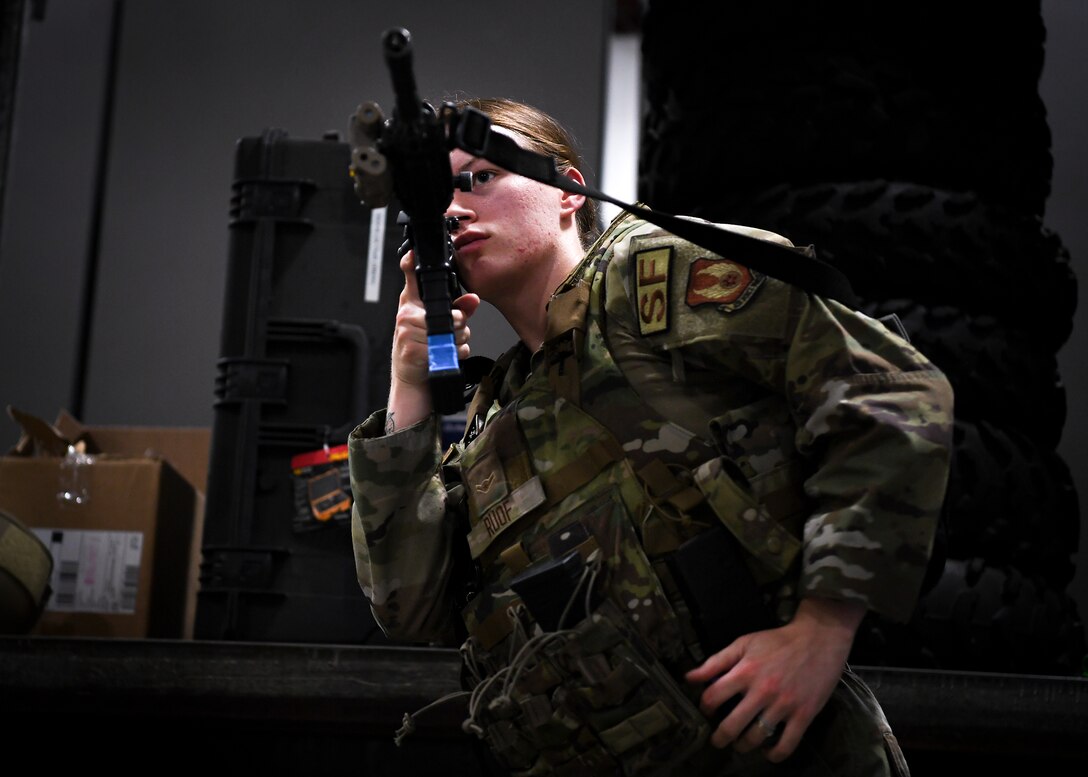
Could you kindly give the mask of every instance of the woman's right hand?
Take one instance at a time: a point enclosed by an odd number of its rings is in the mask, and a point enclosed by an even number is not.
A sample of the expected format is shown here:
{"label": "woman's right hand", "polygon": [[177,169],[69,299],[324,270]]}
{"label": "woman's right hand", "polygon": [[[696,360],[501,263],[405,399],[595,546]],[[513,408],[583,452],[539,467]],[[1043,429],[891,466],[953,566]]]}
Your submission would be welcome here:
{"label": "woman's right hand", "polygon": [[[400,296],[393,338],[390,396],[387,411],[386,432],[406,427],[431,414],[432,408],[428,382],[428,367],[429,357],[425,308],[419,295],[416,278],[414,253],[410,250],[402,255],[399,265],[405,277],[405,284]],[[453,302],[454,339],[457,346],[459,360],[465,360],[470,355],[468,320],[479,308],[480,298],[473,293],[466,293]]]}

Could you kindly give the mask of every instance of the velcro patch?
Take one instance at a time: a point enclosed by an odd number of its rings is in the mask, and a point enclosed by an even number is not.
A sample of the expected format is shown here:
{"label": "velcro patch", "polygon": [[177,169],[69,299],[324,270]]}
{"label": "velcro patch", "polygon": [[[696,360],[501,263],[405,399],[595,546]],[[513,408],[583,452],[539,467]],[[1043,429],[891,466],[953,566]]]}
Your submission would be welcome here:
{"label": "velcro patch", "polygon": [[724,311],[734,311],[744,306],[751,298],[762,284],[765,278],[763,274],[727,259],[706,257],[697,259],[691,264],[686,296],[686,301],[689,306],[694,307],[705,304],[714,304]]}
{"label": "velcro patch", "polygon": [[669,294],[670,272],[672,261],[672,246],[637,251],[634,258],[635,283],[639,328],[641,335],[655,334],[668,331],[669,327]]}
{"label": "velcro patch", "polygon": [[477,559],[497,537],[522,517],[547,500],[539,476],[533,476],[484,513],[467,536],[472,558]]}

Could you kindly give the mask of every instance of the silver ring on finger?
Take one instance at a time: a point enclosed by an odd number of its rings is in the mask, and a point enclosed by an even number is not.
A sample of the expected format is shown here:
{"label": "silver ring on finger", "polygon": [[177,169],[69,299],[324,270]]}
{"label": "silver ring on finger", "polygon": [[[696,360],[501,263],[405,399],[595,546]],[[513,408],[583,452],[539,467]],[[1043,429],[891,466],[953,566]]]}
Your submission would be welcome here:
{"label": "silver ring on finger", "polygon": [[755,725],[759,727],[765,735],[764,742],[776,738],[779,734],[778,726],[770,724],[761,717],[763,716],[757,716],[754,721]]}

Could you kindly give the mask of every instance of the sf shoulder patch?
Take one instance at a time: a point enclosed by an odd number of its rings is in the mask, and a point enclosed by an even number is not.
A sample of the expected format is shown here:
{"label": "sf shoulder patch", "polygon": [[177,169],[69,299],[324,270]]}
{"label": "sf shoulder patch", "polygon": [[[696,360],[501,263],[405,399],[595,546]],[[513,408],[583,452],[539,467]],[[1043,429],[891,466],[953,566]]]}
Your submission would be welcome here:
{"label": "sf shoulder patch", "polygon": [[763,274],[727,259],[702,257],[696,259],[691,263],[686,295],[686,303],[692,307],[708,304],[717,305],[723,312],[731,312],[740,309],[748,302],[764,282],[765,278]]}
{"label": "sf shoulder patch", "polygon": [[670,246],[637,251],[634,258],[635,280],[639,327],[641,335],[655,334],[669,331],[669,323],[670,274],[673,250]]}

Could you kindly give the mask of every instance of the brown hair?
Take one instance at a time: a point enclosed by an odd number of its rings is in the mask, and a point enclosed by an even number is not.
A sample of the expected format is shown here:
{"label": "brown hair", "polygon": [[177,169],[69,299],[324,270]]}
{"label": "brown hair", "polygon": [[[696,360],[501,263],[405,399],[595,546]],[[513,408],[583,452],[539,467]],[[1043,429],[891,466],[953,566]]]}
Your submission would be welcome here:
{"label": "brown hair", "polygon": [[[494,124],[515,132],[524,137],[532,151],[554,157],[558,173],[563,174],[572,168],[584,169],[581,157],[577,150],[571,133],[554,118],[537,108],[508,98],[464,98],[456,101],[458,108],[471,107],[487,115]],[[587,196],[585,203],[575,216],[579,237],[583,245],[587,247],[595,240],[600,228],[598,221],[598,202]]]}

